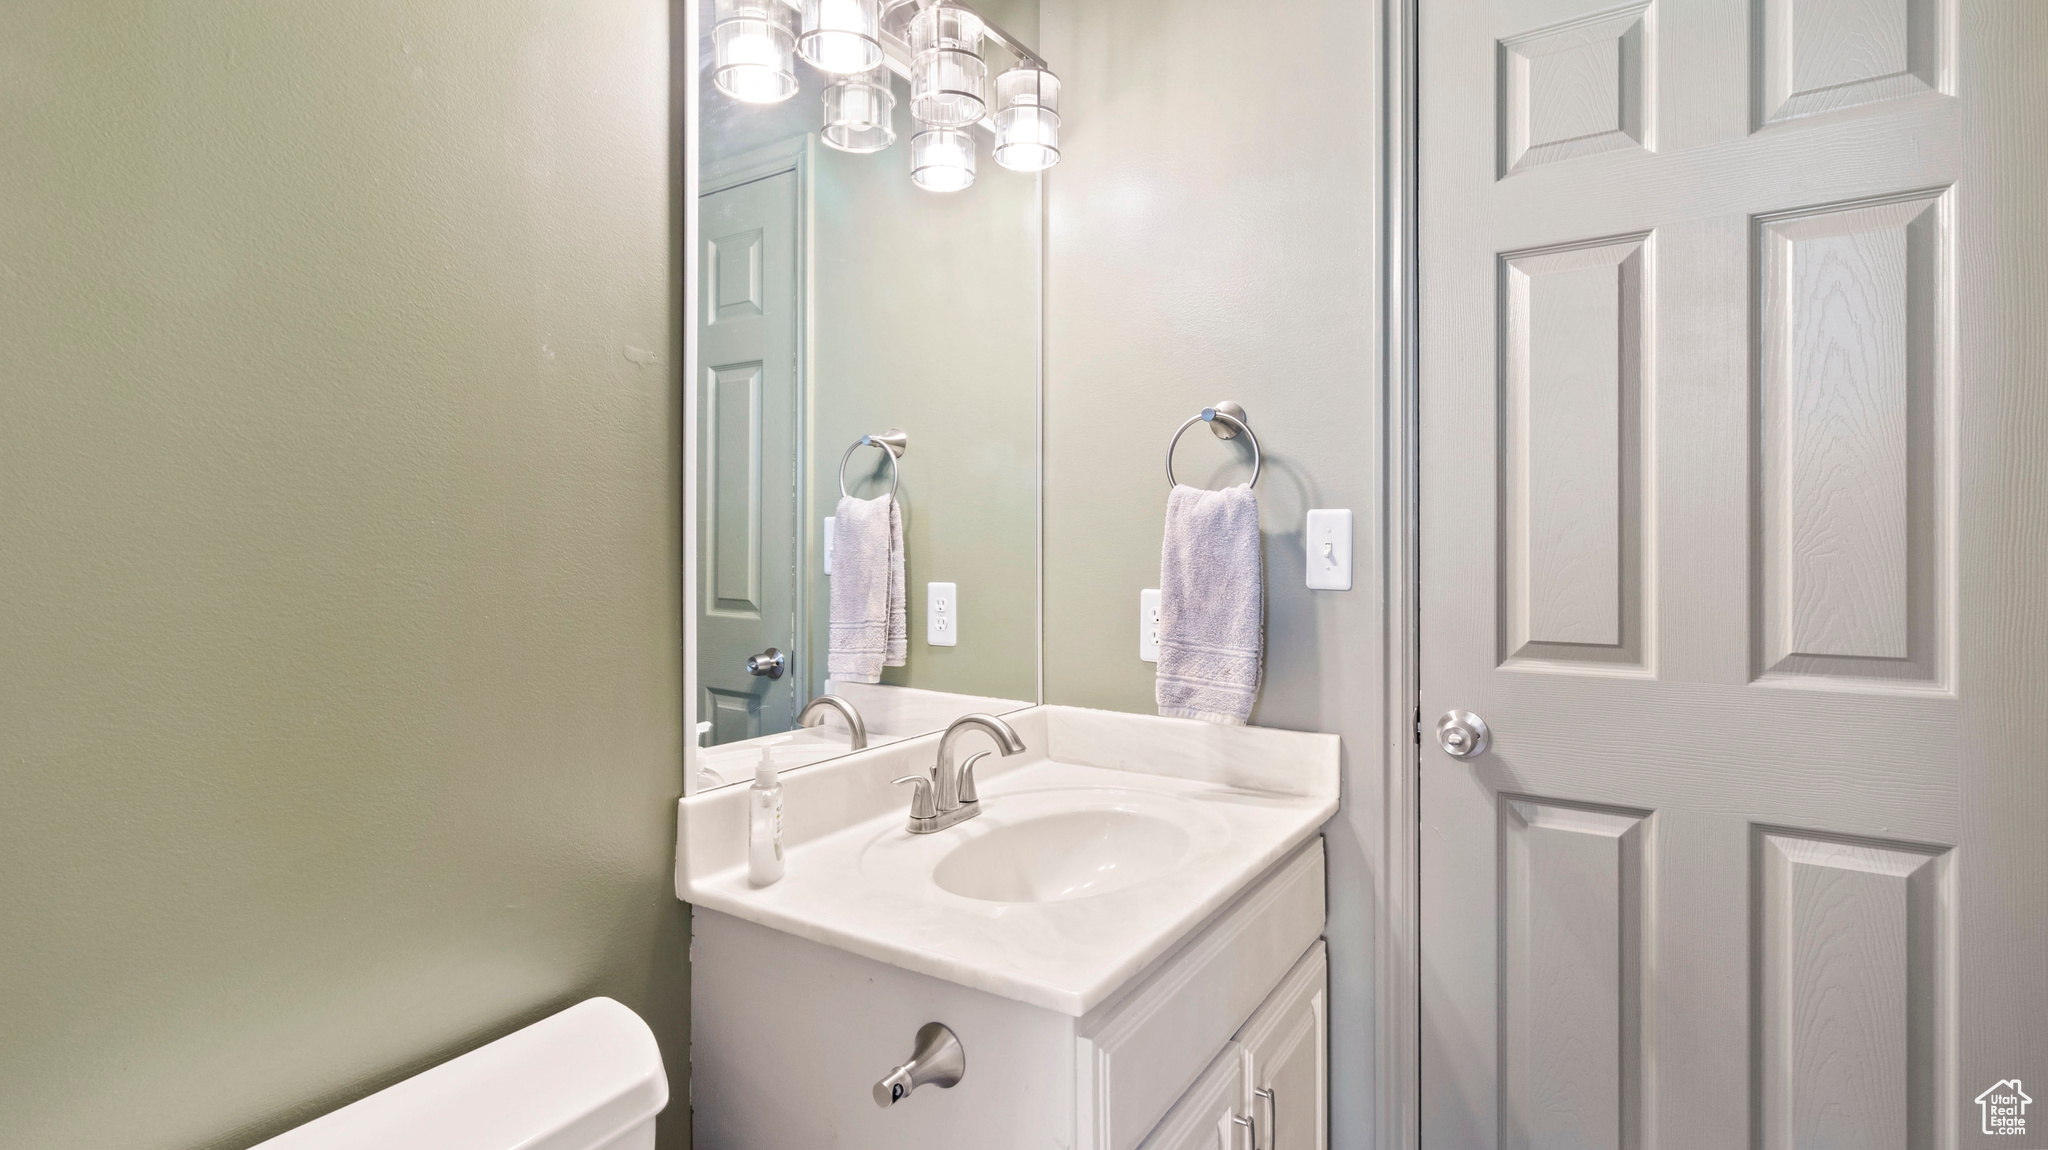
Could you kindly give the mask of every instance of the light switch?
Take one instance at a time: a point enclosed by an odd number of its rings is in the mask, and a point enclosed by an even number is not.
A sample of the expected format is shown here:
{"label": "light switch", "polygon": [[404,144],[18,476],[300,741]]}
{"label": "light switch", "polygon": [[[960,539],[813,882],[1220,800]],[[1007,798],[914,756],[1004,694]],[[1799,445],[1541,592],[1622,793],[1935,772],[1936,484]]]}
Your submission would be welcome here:
{"label": "light switch", "polygon": [[835,522],[835,517],[824,517],[822,521],[823,528],[822,537],[823,574],[829,577],[832,573],[832,560]]}
{"label": "light switch", "polygon": [[1306,584],[1309,589],[1348,590],[1352,589],[1352,535],[1353,513],[1348,509],[1308,510],[1306,520]]}
{"label": "light switch", "polygon": [[958,639],[958,601],[956,584],[948,582],[932,582],[927,584],[927,644],[933,646],[956,646]]}
{"label": "light switch", "polygon": [[1140,606],[1139,659],[1157,664],[1159,656],[1160,596],[1158,588],[1141,590]]}

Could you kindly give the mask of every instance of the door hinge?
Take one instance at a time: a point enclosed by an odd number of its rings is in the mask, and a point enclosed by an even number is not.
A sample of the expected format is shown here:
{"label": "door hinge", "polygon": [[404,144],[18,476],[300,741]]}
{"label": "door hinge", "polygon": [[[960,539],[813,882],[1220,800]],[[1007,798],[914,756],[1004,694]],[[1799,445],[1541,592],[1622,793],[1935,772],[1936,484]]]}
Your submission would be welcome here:
{"label": "door hinge", "polygon": [[1413,730],[1415,745],[1420,747],[1422,743],[1422,736],[1423,732],[1421,708],[1418,704],[1414,712],[1414,725]]}

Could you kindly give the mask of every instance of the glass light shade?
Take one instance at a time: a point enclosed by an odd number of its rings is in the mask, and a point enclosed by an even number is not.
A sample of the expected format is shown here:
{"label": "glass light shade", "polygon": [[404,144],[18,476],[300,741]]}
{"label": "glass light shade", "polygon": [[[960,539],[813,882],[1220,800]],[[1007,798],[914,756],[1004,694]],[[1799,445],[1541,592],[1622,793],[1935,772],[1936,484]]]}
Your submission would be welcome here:
{"label": "glass light shade", "polygon": [[894,143],[893,113],[896,100],[889,83],[889,74],[885,71],[870,75],[853,77],[827,87],[823,95],[824,119],[821,137],[825,144],[839,150],[854,153],[871,153],[885,149]]}
{"label": "glass light shade", "polygon": [[803,0],[801,30],[796,46],[804,59],[825,72],[843,75],[865,73],[883,64],[883,50],[879,39],[880,17],[880,0]]}
{"label": "glass light shade", "polygon": [[992,156],[999,165],[1012,170],[1032,172],[1046,170],[1059,160],[1058,78],[1051,72],[1029,64],[1021,64],[999,75],[996,85],[995,140]]}
{"label": "glass light shade", "polygon": [[880,25],[883,30],[907,42],[910,36],[909,27],[919,9],[917,0],[881,0],[881,9]]}
{"label": "glass light shade", "polygon": [[918,121],[932,127],[960,127],[978,122],[985,113],[987,66],[980,50],[984,27],[979,17],[964,9],[942,6],[922,9],[911,23],[912,70],[911,113]]}
{"label": "glass light shade", "polygon": [[963,190],[971,185],[975,178],[975,143],[970,130],[958,128],[934,128],[916,134],[911,141],[912,179],[915,185],[927,191],[948,192]]}
{"label": "glass light shade", "polygon": [[713,82],[720,92],[746,103],[776,103],[796,94],[798,83],[794,70],[795,14],[783,0],[716,0],[713,36]]}

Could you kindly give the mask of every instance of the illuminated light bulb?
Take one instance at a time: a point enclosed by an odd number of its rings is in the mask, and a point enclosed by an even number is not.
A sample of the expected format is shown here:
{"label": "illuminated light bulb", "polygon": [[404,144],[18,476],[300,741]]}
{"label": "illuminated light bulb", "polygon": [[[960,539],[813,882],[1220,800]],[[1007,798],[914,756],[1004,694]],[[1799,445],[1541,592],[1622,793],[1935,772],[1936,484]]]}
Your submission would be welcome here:
{"label": "illuminated light bulb", "polygon": [[841,75],[865,73],[883,64],[883,50],[879,39],[880,0],[803,0],[801,34],[797,43],[798,50],[805,60],[824,71]]}
{"label": "illuminated light bulb", "polygon": [[997,109],[994,115],[995,141],[992,156],[999,165],[1012,170],[1031,172],[1046,170],[1059,161],[1058,77],[1042,67],[1026,63],[1002,73],[996,81]]}
{"label": "illuminated light bulb", "polygon": [[934,128],[916,134],[911,141],[912,174],[913,184],[925,190],[939,192],[959,191],[971,186],[975,178],[975,144],[970,130],[957,128]]}
{"label": "illuminated light bulb", "polygon": [[713,36],[713,81],[718,91],[746,103],[775,103],[793,96],[798,86],[794,68],[794,12],[781,0],[716,0]]}

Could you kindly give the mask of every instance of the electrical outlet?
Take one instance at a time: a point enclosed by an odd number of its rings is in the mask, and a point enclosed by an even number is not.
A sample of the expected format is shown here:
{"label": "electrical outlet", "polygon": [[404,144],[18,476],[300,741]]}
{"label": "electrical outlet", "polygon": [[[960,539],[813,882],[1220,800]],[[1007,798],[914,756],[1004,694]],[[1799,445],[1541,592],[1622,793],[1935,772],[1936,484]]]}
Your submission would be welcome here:
{"label": "electrical outlet", "polygon": [[832,573],[832,560],[834,539],[835,517],[824,517],[822,521],[822,573],[829,577]]}
{"label": "electrical outlet", "polygon": [[1352,587],[1352,534],[1353,512],[1348,509],[1321,509],[1307,511],[1305,535],[1306,549],[1306,586],[1310,589],[1349,591]]}
{"label": "electrical outlet", "polygon": [[1156,664],[1159,658],[1160,598],[1159,589],[1146,589],[1141,591],[1140,602],[1139,659]]}
{"label": "electrical outlet", "polygon": [[927,644],[933,646],[956,646],[958,642],[958,600],[956,583],[931,582],[927,586]]}

